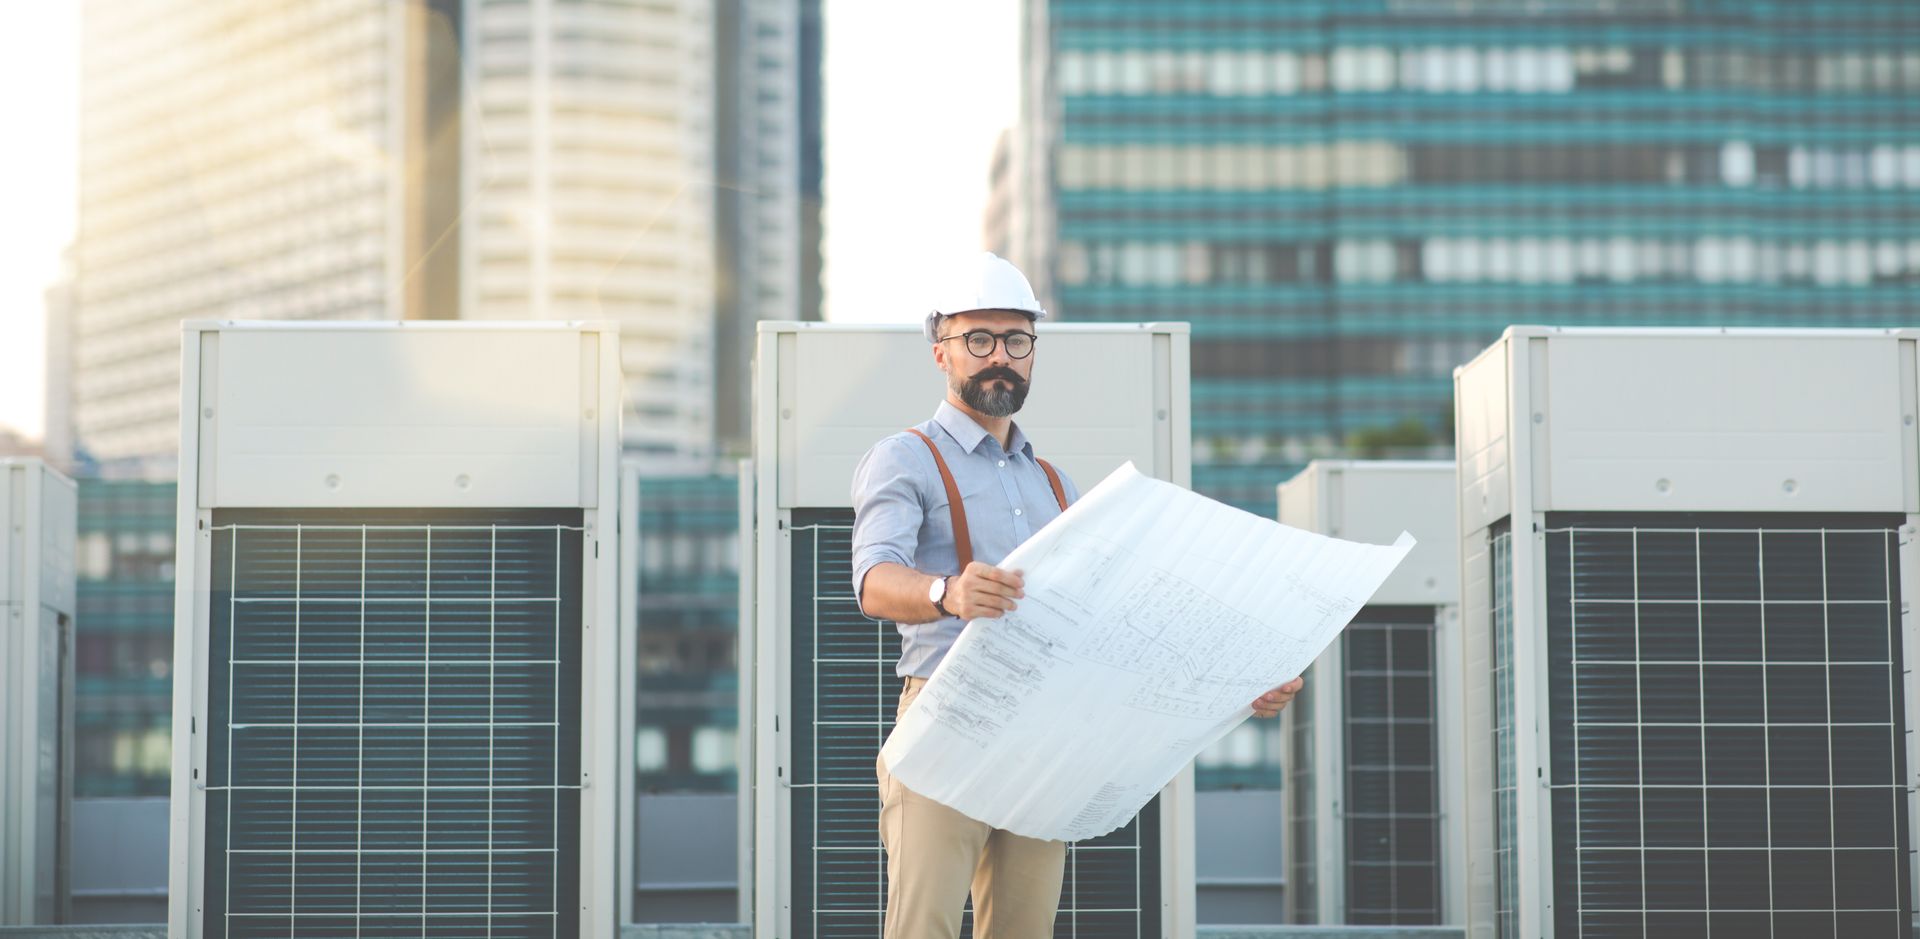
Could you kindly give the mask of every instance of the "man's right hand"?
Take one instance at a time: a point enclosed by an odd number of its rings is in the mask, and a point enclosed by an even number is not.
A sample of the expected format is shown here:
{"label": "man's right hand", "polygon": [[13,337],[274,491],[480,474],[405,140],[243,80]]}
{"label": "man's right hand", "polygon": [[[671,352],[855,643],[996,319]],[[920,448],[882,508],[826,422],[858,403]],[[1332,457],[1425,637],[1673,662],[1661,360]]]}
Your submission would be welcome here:
{"label": "man's right hand", "polygon": [[1016,571],[1003,570],[976,560],[959,574],[950,578],[943,605],[963,622],[977,618],[994,618],[1016,607],[1015,601],[1024,597],[1022,575]]}

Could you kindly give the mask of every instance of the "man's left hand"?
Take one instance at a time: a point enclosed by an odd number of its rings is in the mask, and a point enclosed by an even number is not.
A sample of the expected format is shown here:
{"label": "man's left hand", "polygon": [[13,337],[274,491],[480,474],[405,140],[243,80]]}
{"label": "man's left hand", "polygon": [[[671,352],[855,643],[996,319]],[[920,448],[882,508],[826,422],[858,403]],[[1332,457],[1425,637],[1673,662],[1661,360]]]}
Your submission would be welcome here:
{"label": "man's left hand", "polygon": [[1304,686],[1304,678],[1298,677],[1267,692],[1251,703],[1256,718],[1272,718],[1277,716]]}

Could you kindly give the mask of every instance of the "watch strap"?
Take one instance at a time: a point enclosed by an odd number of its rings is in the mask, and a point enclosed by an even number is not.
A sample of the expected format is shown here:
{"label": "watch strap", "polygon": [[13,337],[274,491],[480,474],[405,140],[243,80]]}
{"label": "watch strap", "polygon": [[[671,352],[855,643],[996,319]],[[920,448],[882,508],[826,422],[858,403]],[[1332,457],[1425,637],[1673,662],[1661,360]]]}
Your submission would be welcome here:
{"label": "watch strap", "polygon": [[[944,605],[944,600],[947,594],[947,586],[943,586],[940,599],[933,601],[934,608],[944,617],[953,617],[955,614]],[[948,585],[951,579],[951,575],[940,578],[940,582],[944,585]]]}

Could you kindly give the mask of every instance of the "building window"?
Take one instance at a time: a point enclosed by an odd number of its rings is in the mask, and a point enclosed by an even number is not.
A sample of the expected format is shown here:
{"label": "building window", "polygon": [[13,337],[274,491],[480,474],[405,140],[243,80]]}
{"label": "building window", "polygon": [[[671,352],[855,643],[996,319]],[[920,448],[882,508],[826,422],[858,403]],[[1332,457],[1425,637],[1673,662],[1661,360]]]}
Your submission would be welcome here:
{"label": "building window", "polygon": [[1828,238],[1815,243],[1813,255],[1813,275],[1815,282],[1823,286],[1837,286],[1845,280],[1845,268],[1844,253],[1839,243]]}
{"label": "building window", "polygon": [[78,538],[78,573],[81,578],[92,580],[104,580],[111,576],[113,551],[109,535],[104,532],[90,532]]}
{"label": "building window", "polygon": [[1464,47],[1451,49],[1448,54],[1448,69],[1450,73],[1450,87],[1457,92],[1477,92],[1481,85],[1480,57],[1476,49]]}
{"label": "building window", "polygon": [[1237,71],[1238,59],[1233,53],[1216,52],[1208,58],[1207,84],[1210,90],[1216,95],[1236,95],[1240,93],[1240,83]]}
{"label": "building window", "polygon": [[1114,53],[1102,52],[1092,52],[1087,54],[1087,76],[1089,89],[1096,94],[1110,94],[1117,86],[1117,65]]}
{"label": "building window", "polygon": [[1307,91],[1318,91],[1326,88],[1327,72],[1325,56],[1318,53],[1310,53],[1302,56],[1300,60],[1300,87]]}
{"label": "building window", "polygon": [[1138,95],[1147,93],[1151,88],[1148,76],[1147,56],[1145,52],[1137,50],[1129,50],[1116,54],[1119,61],[1119,92],[1123,94]]}
{"label": "building window", "polygon": [[1059,56],[1056,78],[1059,91],[1062,95],[1080,95],[1088,89],[1088,73],[1086,56],[1080,52],[1068,51]]}
{"label": "building window", "polygon": [[1181,282],[1191,285],[1210,283],[1212,275],[1211,253],[1206,242],[1194,241],[1184,244],[1181,256],[1182,271]]}
{"label": "building window", "polygon": [[1062,283],[1071,286],[1081,285],[1088,281],[1089,271],[1088,255],[1084,244],[1076,241],[1063,241],[1060,246],[1058,261],[1058,273]]}
{"label": "building window", "polygon": [[1279,52],[1271,56],[1271,87],[1275,94],[1289,95],[1297,92],[1301,86],[1300,60],[1292,52]]}
{"label": "building window", "polygon": [[1569,239],[1553,239],[1547,242],[1545,267],[1547,279],[1554,283],[1572,283],[1576,277],[1575,244]]}
{"label": "building window", "polygon": [[1421,247],[1421,266],[1430,282],[1443,283],[1455,280],[1455,269],[1452,258],[1452,243],[1449,239],[1434,238],[1425,240]]}
{"label": "building window", "polygon": [[1335,276],[1339,281],[1349,283],[1382,282],[1391,280],[1395,269],[1395,255],[1392,243],[1384,240],[1362,240],[1358,241],[1342,241],[1336,244],[1334,258]]}
{"label": "building window", "polygon": [[1482,78],[1485,89],[1494,92],[1504,92],[1513,90],[1515,86],[1515,78],[1512,57],[1506,49],[1493,48],[1482,52]]}
{"label": "building window", "polygon": [[1874,247],[1873,273],[1876,282],[1886,282],[1899,281],[1903,276],[1904,258],[1900,242],[1884,240],[1877,243]]}
{"label": "building window", "polygon": [[668,743],[664,731],[656,727],[640,727],[636,733],[636,747],[635,752],[636,768],[643,773],[663,771],[668,765]]}
{"label": "building window", "polygon": [[648,575],[658,575],[664,572],[666,561],[666,549],[661,538],[642,539],[642,572]]}
{"label": "building window", "polygon": [[1414,78],[1407,83],[1407,87],[1431,92],[1444,92],[1450,90],[1450,75],[1447,50],[1437,47],[1408,50],[1409,62],[1403,62],[1403,72],[1411,72]]}
{"label": "building window", "polygon": [[1537,283],[1546,278],[1546,269],[1544,243],[1538,238],[1515,239],[1512,246],[1515,280],[1524,283]]}
{"label": "building window", "polygon": [[1636,273],[1635,267],[1636,255],[1634,241],[1628,238],[1612,238],[1607,245],[1607,274],[1610,279],[1620,282],[1633,281]]}
{"label": "building window", "polygon": [[732,729],[717,727],[699,727],[694,729],[691,742],[691,763],[694,770],[701,773],[719,773],[733,771],[737,765],[735,746],[736,735]]}
{"label": "building window", "polygon": [[1720,156],[1720,172],[1723,182],[1730,187],[1746,187],[1754,181],[1754,151],[1750,144],[1743,141],[1732,141],[1722,145]]}

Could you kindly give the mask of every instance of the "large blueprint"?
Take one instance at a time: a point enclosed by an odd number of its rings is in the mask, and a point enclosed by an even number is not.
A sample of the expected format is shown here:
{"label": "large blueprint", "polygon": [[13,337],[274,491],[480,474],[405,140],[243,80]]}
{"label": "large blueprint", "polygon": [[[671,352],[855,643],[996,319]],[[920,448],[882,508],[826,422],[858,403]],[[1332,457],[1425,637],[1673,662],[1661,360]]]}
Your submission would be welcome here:
{"label": "large blueprint", "polygon": [[1344,627],[1414,545],[1404,532],[1393,546],[1361,545],[1289,528],[1140,474],[1128,463],[1006,558],[999,566],[1024,572],[1026,596],[1009,615],[970,622],[881,751],[890,771],[904,786],[995,827],[1032,837],[1071,841],[1096,837],[1125,824],[1200,751],[1250,716],[1254,698],[1301,673]]}

